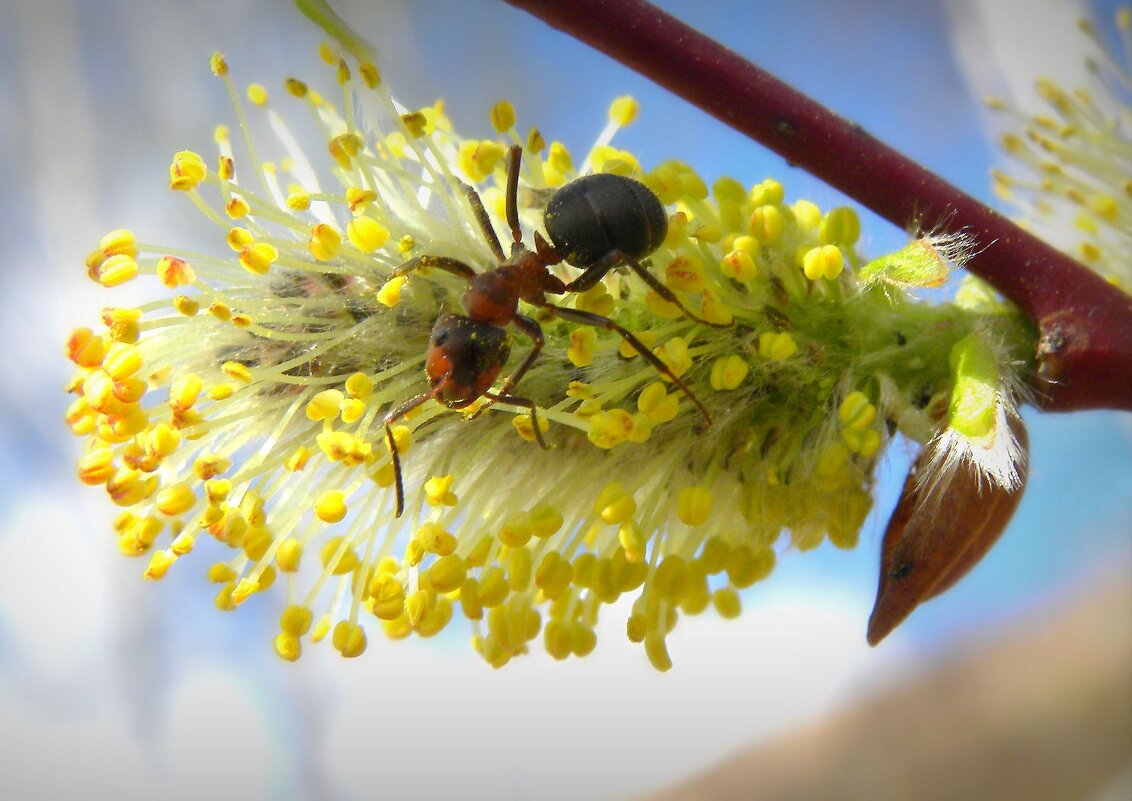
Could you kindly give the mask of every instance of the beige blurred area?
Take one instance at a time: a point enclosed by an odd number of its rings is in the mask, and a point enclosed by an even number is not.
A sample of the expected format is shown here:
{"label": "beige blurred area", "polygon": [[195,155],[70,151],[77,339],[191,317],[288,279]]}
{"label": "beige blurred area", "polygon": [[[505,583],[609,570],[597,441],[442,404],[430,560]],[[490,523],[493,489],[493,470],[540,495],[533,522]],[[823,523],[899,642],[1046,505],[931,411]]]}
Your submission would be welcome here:
{"label": "beige blurred area", "polygon": [[737,753],[686,781],[638,799],[642,801],[799,801],[816,799],[918,801],[1126,801],[1132,797],[1132,584],[1125,575],[1102,582],[1079,596],[1041,609],[999,631],[987,633],[907,680],[885,689],[824,720]]}

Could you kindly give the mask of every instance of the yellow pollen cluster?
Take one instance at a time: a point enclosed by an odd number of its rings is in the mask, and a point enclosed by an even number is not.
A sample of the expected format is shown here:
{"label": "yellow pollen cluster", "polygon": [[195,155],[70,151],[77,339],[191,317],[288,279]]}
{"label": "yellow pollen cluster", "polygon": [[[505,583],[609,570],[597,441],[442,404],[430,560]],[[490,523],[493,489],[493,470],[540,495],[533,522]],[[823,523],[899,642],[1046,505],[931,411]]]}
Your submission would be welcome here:
{"label": "yellow pollen cluster", "polygon": [[[922,431],[931,415],[910,399],[946,391],[948,349],[967,329],[958,317],[906,314],[899,288],[872,289],[857,282],[859,223],[853,210],[789,201],[778,181],[705,180],[685,162],[667,161],[647,171],[610,139],[640,114],[632,97],[614,100],[602,135],[579,157],[533,128],[520,128],[516,108],[501,100],[488,113],[498,139],[466,140],[454,132],[441,104],[408,112],[393,100],[373,64],[352,62],[330,45],[323,49],[337,101],[292,78],[269,100],[269,87],[253,83],[239,91],[219,53],[210,64],[232,99],[237,124],[215,131],[216,170],[192,150],[174,154],[168,185],[216,226],[207,249],[143,247],[125,228],[109,232],[86,260],[87,275],[108,289],[138,277],[165,294],[137,309],[107,307],[102,331],[76,328],[64,348],[74,367],[66,423],[85,440],[77,475],[123,509],[113,527],[123,554],[148,557],[143,576],[156,581],[196,552],[223,612],[259,602],[268,590],[285,595],[273,649],[287,661],[325,640],[345,658],[362,654],[371,635],[432,637],[462,617],[482,658],[497,668],[538,643],[557,660],[592,652],[602,608],[627,600],[626,635],[659,671],[672,667],[666,638],[682,616],[740,614],[741,591],[769,575],[783,547],[852,546],[870,505],[871,471],[893,424]],[[509,397],[464,386],[470,363],[498,389],[531,351],[532,329],[496,320],[451,343],[441,313],[460,314],[466,266],[478,274],[498,267],[465,186],[474,187],[496,232],[506,232],[506,161],[510,143],[524,141],[516,204],[528,248],[553,190],[592,170],[631,176],[657,195],[668,218],[668,235],[638,266],[612,269],[584,292],[551,297],[560,314],[521,303],[517,313],[538,323],[546,344]],[[282,108],[268,112],[268,103],[298,106],[296,118],[313,121],[329,174],[316,179]],[[268,113],[280,141],[254,141],[247,118]],[[506,339],[479,362],[464,362],[498,327]],[[545,267],[566,284],[580,275],[576,264]],[[382,125],[361,125],[357,108],[380,108]],[[1101,218],[1120,214],[1096,197],[1087,204]]]}

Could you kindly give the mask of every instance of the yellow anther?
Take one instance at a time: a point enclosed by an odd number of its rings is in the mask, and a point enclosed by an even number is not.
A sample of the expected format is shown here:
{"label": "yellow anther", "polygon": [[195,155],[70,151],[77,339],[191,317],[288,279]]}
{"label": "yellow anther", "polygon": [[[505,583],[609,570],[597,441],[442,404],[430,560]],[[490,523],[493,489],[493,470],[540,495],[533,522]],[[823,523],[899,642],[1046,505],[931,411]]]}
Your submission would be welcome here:
{"label": "yellow anther", "polygon": [[[349,547],[347,537],[339,536],[328,539],[324,544],[320,553],[320,558],[323,568],[330,571],[332,575],[344,575],[353,571],[358,565],[360,560],[353,548]],[[338,507],[345,513],[344,503]],[[338,522],[329,520],[326,522]]]}
{"label": "yellow anther", "polygon": [[364,400],[371,395],[374,387],[374,383],[370,377],[364,373],[357,372],[350,375],[345,382],[344,386],[347,392],[355,398]]}
{"label": "yellow anther", "polygon": [[358,135],[348,133],[332,138],[328,143],[328,152],[339,166],[344,170],[349,170],[351,166],[351,161],[362,149],[364,143]]}
{"label": "yellow anther", "polygon": [[345,394],[335,388],[318,392],[308,403],[306,407],[306,414],[311,421],[334,420],[338,415]]}
{"label": "yellow anther", "polygon": [[114,463],[114,452],[109,448],[99,448],[84,454],[80,459],[78,465],[78,476],[83,483],[94,486],[104,484],[113,476],[116,470]]}
{"label": "yellow anther", "polygon": [[596,331],[591,328],[578,328],[570,333],[570,344],[567,349],[567,356],[571,363],[578,367],[583,367],[592,365],[596,343]]}
{"label": "yellow anther", "polygon": [[785,226],[784,218],[779,208],[774,205],[760,205],[754,209],[749,220],[748,227],[749,233],[762,243],[768,245],[775,245],[781,240]]}
{"label": "yellow anther", "polygon": [[516,116],[514,108],[508,101],[500,101],[492,106],[490,113],[491,122],[493,127],[497,133],[504,133],[513,128],[516,121]]}
{"label": "yellow anther", "polygon": [[736,619],[741,613],[741,600],[737,591],[732,587],[723,587],[714,592],[711,599],[714,607],[720,616],[725,619]]}
{"label": "yellow anther", "polygon": [[876,418],[877,412],[876,408],[864,393],[856,390],[847,395],[840,405],[838,413],[839,420],[843,427],[853,429],[865,429],[872,425]]}
{"label": "yellow anther", "polygon": [[564,521],[563,515],[557,508],[546,502],[542,502],[532,507],[528,514],[528,521],[532,532],[535,537],[544,539],[558,532]]}
{"label": "yellow anther", "polygon": [[120,381],[128,378],[141,369],[143,363],[141,353],[135,346],[129,344],[114,342],[108,348],[102,362],[102,369],[113,380]]}
{"label": "yellow anther", "polygon": [[331,461],[337,462],[345,460],[355,451],[358,442],[350,433],[343,431],[324,430],[317,435],[316,441],[323,454]]}
{"label": "yellow anther", "polygon": [[341,417],[344,422],[350,424],[354,423],[361,419],[364,415],[366,410],[366,405],[364,401],[355,398],[351,398],[342,401],[341,406]]}
{"label": "yellow anther", "polygon": [[728,253],[720,262],[720,270],[724,276],[744,282],[750,282],[757,276],[758,272],[756,263],[748,251],[736,248]]}
{"label": "yellow anther", "polygon": [[136,259],[138,252],[137,243],[134,233],[127,229],[115,229],[104,235],[99,242],[99,251],[104,259],[114,255],[126,255]]}
{"label": "yellow anther", "polygon": [[222,562],[212,564],[208,571],[208,578],[210,582],[220,584],[230,582],[235,580],[238,574],[229,565]]}
{"label": "yellow anther", "polygon": [[690,526],[697,526],[703,524],[707,519],[711,511],[713,499],[712,493],[707,487],[700,485],[682,488],[678,494],[677,509],[677,515],[682,522]]}
{"label": "yellow anther", "polygon": [[305,635],[311,628],[313,620],[313,613],[309,607],[293,604],[285,608],[280,617],[280,630],[297,638]]}
{"label": "yellow anther", "polygon": [[365,215],[353,218],[347,225],[347,238],[353,246],[364,253],[371,253],[381,247],[388,241],[390,234],[385,227],[372,218]]}
{"label": "yellow anther", "polygon": [[406,276],[395,276],[386,282],[376,294],[376,300],[383,305],[387,307],[392,308],[398,304],[400,300],[402,289],[405,285],[407,281]]}
{"label": "yellow anther", "polygon": [[250,596],[260,590],[260,584],[258,578],[244,577],[238,581],[231,591],[231,601],[234,606],[239,606]]}
{"label": "yellow anther", "polygon": [[339,651],[343,657],[352,658],[359,656],[365,651],[367,643],[364,629],[359,624],[344,620],[335,625],[332,639],[335,649]]}
{"label": "yellow anther", "polygon": [[[634,332],[636,337],[644,346],[652,348],[658,338],[657,332],[647,331]],[[637,357],[638,353],[635,347],[623,340],[619,348],[619,354],[625,359]]]}
{"label": "yellow anther", "polygon": [[329,633],[331,620],[329,615],[324,615],[315,622],[311,635],[312,642],[319,642]]}
{"label": "yellow anther", "polygon": [[749,365],[737,353],[728,356],[717,358],[712,365],[710,380],[711,387],[718,391],[727,391],[736,389],[743,381],[749,372]]}
{"label": "yellow anther", "polygon": [[300,658],[302,646],[299,638],[294,635],[282,632],[273,639],[273,649],[277,656],[287,661],[295,662]]}
{"label": "yellow anther", "polygon": [[[683,375],[693,364],[685,340],[681,337],[673,337],[661,346],[654,349],[654,354],[669,367],[673,374],[678,377]],[[662,376],[662,380],[669,380],[666,376]]]}
{"label": "yellow anther", "polygon": [[235,328],[245,329],[249,328],[253,323],[252,317],[245,313],[237,313],[231,315],[230,322]]}
{"label": "yellow anther", "polygon": [[266,274],[271,266],[278,258],[278,251],[272,244],[264,242],[258,242],[239,251],[239,261],[242,267],[252,274],[261,275]]}
{"label": "yellow anther", "polygon": [[1112,196],[1101,193],[1096,193],[1089,198],[1088,205],[1091,210],[1103,219],[1109,222],[1115,222],[1119,212],[1119,207],[1117,201]]}
{"label": "yellow anther", "polygon": [[184,411],[193,406],[203,387],[203,381],[199,376],[191,373],[181,376],[173,382],[169,390],[169,406],[175,411]]}
{"label": "yellow anther", "polygon": [[850,247],[858,241],[860,234],[860,223],[859,218],[855,210],[849,207],[838,207],[831,210],[826,214],[821,223],[819,233],[821,240],[828,244]]}
{"label": "yellow anther", "polygon": [[405,611],[411,625],[416,626],[428,613],[435,604],[436,595],[425,590],[419,590],[408,595],[405,601]]}
{"label": "yellow anther", "polygon": [[792,336],[787,332],[765,332],[759,335],[759,352],[762,357],[774,361],[783,361],[789,358],[797,352],[798,347]]}
{"label": "yellow anther", "polygon": [[262,84],[256,83],[252,83],[247,88],[247,97],[250,102],[256,105],[261,106],[265,105],[268,101],[268,94],[266,89]]}
{"label": "yellow anther", "polygon": [[776,562],[776,556],[773,549],[765,545],[754,547],[742,545],[732,549],[728,556],[725,568],[731,585],[737,589],[743,589],[768,576],[772,571]]}
{"label": "yellow anther", "polygon": [[459,589],[466,579],[466,566],[463,560],[456,554],[450,554],[436,560],[428,570],[429,581],[434,589],[439,592],[446,593]]}
{"label": "yellow anther", "polygon": [[327,490],[320,494],[315,502],[314,509],[318,518],[327,523],[336,523],[340,521],[346,516],[347,510],[344,494],[339,490]]}
{"label": "yellow anther", "polygon": [[825,245],[810,249],[803,255],[803,269],[807,278],[815,281],[821,278],[834,279],[844,270],[844,258],[840,248],[834,245]]}
{"label": "yellow anther", "polygon": [[207,480],[224,473],[231,467],[231,460],[218,454],[210,453],[199,455],[195,460],[193,466],[193,472],[200,480]]}
{"label": "yellow anther", "polygon": [[130,344],[136,344],[140,337],[140,325],[141,311],[135,308],[109,307],[103,309],[101,316],[103,323],[107,326],[109,338],[115,341]]}
{"label": "yellow anther", "polygon": [[235,385],[229,382],[225,382],[214,386],[209,389],[208,394],[209,398],[216,401],[222,401],[231,397],[235,392],[237,388]]}
{"label": "yellow anther", "polygon": [[232,487],[231,481],[227,479],[209,479],[205,484],[205,488],[206,496],[210,505],[217,506],[224,502],[227,498],[231,491]]}
{"label": "yellow anther", "polygon": [[618,533],[620,542],[626,558],[629,562],[638,563],[644,561],[647,547],[651,532],[645,530],[634,520],[630,519],[620,525]]}
{"label": "yellow anther", "polygon": [[695,294],[703,291],[706,282],[703,265],[699,259],[687,256],[678,256],[669,263],[666,269],[666,282],[669,288],[675,291]]}
{"label": "yellow anther", "polygon": [[375,616],[383,620],[394,620],[405,612],[406,598],[403,584],[392,573],[384,572],[378,572],[370,580],[367,586],[367,591],[373,602],[372,610]]}
{"label": "yellow anther", "polygon": [[359,65],[359,72],[364,82],[368,88],[373,89],[379,86],[381,82],[380,72],[375,65],[369,62],[361,62]]}
{"label": "yellow anther", "polygon": [[156,273],[162,284],[168,288],[174,288],[190,284],[195,280],[195,273],[189,264],[182,259],[170,256],[164,256],[159,261],[156,267]]}
{"label": "yellow anther", "polygon": [[507,547],[515,549],[523,548],[530,540],[535,533],[530,523],[530,515],[526,513],[518,513],[510,516],[503,521],[497,535],[500,542]]}
{"label": "yellow anther", "polygon": [[675,419],[679,410],[679,399],[676,394],[667,393],[663,384],[659,382],[654,382],[641,391],[637,401],[638,410],[649,417],[655,424],[661,424]]}
{"label": "yellow anther", "polygon": [[292,472],[296,472],[304,468],[312,452],[307,446],[300,446],[285,460],[284,465],[286,469]]}
{"label": "yellow anther", "polygon": [[674,554],[670,554],[663,559],[657,568],[649,585],[660,597],[673,602],[679,601],[690,588],[690,572],[683,558]]}
{"label": "yellow anther", "polygon": [[412,251],[415,248],[416,244],[414,237],[410,234],[404,234],[398,241],[397,249],[400,254],[405,255]]}
{"label": "yellow anther", "polygon": [[429,126],[428,116],[422,110],[406,113],[401,115],[401,120],[405,127],[409,136],[414,139],[422,137],[428,130]]}
{"label": "yellow anther", "polygon": [[552,141],[549,147],[546,165],[552,175],[559,179],[560,181],[564,181],[566,174],[573,171],[573,159],[568,149],[560,142],[556,141]]}
{"label": "yellow anther", "polygon": [[623,127],[632,123],[637,117],[639,110],[638,102],[631,96],[625,95],[616,98],[611,104],[608,111],[608,115],[611,122]]}
{"label": "yellow anther", "polygon": [[484,140],[469,140],[461,143],[458,153],[457,163],[463,173],[474,182],[481,182],[486,179],[500,162],[505,152],[503,146],[495,142]]}
{"label": "yellow anther", "polygon": [[199,310],[199,303],[183,295],[179,295],[174,298],[173,305],[177,312],[188,317],[194,316]]}
{"label": "yellow anther", "polygon": [[531,551],[525,548],[513,549],[507,556],[507,563],[508,585],[513,592],[523,592],[529,587],[532,576]]}
{"label": "yellow anther", "polygon": [[200,155],[191,151],[180,151],[175,154],[169,169],[170,179],[170,189],[178,191],[187,191],[195,188],[205,179],[207,172],[206,166]]}
{"label": "yellow anther", "polygon": [[610,449],[626,441],[634,430],[634,421],[631,415],[620,409],[605,411],[599,411],[589,417],[589,427],[587,434],[589,441],[596,446],[603,449]]}
{"label": "yellow anther", "polygon": [[816,233],[822,220],[822,213],[819,207],[811,201],[802,199],[795,202],[792,208],[795,220],[799,227],[808,232],[812,232]]}
{"label": "yellow anther", "polygon": [[650,291],[645,294],[645,302],[648,309],[652,314],[662,319],[669,320],[673,320],[681,318],[684,313],[677,304],[671,302],[663,298],[655,292]]}
{"label": "yellow anther", "polygon": [[618,481],[614,481],[605,486],[595,501],[593,509],[603,522],[610,525],[619,525],[629,520],[636,513],[636,503],[631,493],[627,491],[623,484]]}
{"label": "yellow anther", "polygon": [[450,474],[443,476],[433,476],[425,482],[426,502],[431,506],[455,506],[459,499],[450,489],[454,481],[454,475]]}
{"label": "yellow anther", "polygon": [[535,585],[540,588],[547,599],[552,601],[563,596],[570,586],[573,576],[572,564],[568,561],[563,559],[558,551],[549,551],[544,555],[535,571],[534,576]]}
{"label": "yellow anther", "polygon": [[880,432],[873,428],[860,429],[848,428],[842,431],[842,440],[849,450],[865,458],[869,458],[876,454],[879,449],[881,442]]}
{"label": "yellow anther", "polygon": [[604,284],[600,282],[598,284],[586,291],[575,296],[574,307],[580,310],[604,316],[608,316],[614,312],[614,301]]}
{"label": "yellow anther", "polygon": [[222,372],[229,377],[244,383],[250,383],[252,379],[251,373],[248,367],[243,363],[234,361],[226,361],[221,366]]}
{"label": "yellow anther", "polygon": [[310,238],[308,244],[311,254],[320,261],[332,260],[337,256],[340,250],[342,239],[341,234],[331,225],[323,223],[310,227]]}
{"label": "yellow anther", "polygon": [[250,212],[250,207],[246,200],[239,196],[232,196],[225,204],[225,213],[231,219],[239,219],[247,216]]}
{"label": "yellow anther", "polygon": [[750,194],[750,201],[752,205],[757,206],[766,204],[775,205],[782,203],[785,195],[784,187],[777,181],[773,179],[767,179],[762,182],[752,187]]}
{"label": "yellow anther", "polygon": [[168,550],[162,550],[154,553],[143,575],[146,580],[158,580],[164,577],[172,565],[177,560],[177,555]]}
{"label": "yellow anther", "polygon": [[[232,158],[221,154],[218,158],[218,163],[217,170],[219,178],[225,181],[229,181],[234,178],[235,172],[235,166]],[[264,165],[266,170],[267,165]]]}
{"label": "yellow anther", "polygon": [[346,193],[347,205],[353,215],[361,215],[377,197],[376,191],[369,189],[363,189],[352,186],[347,188]]}
{"label": "yellow anther", "polygon": [[215,52],[211,55],[210,62],[210,66],[214,75],[220,77],[228,74],[228,66],[224,57],[220,52]]}
{"label": "yellow anther", "polygon": [[94,368],[100,366],[106,351],[106,343],[103,338],[94,334],[89,328],[83,327],[72,331],[66,342],[65,351],[68,358],[77,365],[81,367]]}
{"label": "yellow anther", "polygon": [[505,601],[510,591],[510,587],[504,570],[498,566],[493,566],[484,571],[480,576],[478,590],[479,600],[485,608],[495,608]]}
{"label": "yellow anther", "polygon": [[645,650],[650,663],[656,671],[665,672],[672,668],[672,662],[668,652],[664,636],[660,631],[649,631],[644,638]]}
{"label": "yellow anther", "polygon": [[540,131],[536,128],[531,128],[527,135],[525,151],[528,153],[536,155],[542,152],[546,146],[545,141]]}
{"label": "yellow anther", "polygon": [[303,212],[308,210],[311,204],[311,199],[310,194],[300,188],[290,191],[286,199],[286,204],[291,211],[299,212]]}
{"label": "yellow anther", "polygon": [[93,277],[104,287],[114,287],[133,279],[138,274],[139,268],[137,262],[130,256],[124,253],[111,256],[102,262],[97,268]]}
{"label": "yellow anther", "polygon": [[[530,414],[512,416],[512,425],[521,438],[528,442],[536,442],[537,440],[534,429],[534,425]],[[549,421],[544,417],[538,417],[539,432],[544,433],[549,430]]]}

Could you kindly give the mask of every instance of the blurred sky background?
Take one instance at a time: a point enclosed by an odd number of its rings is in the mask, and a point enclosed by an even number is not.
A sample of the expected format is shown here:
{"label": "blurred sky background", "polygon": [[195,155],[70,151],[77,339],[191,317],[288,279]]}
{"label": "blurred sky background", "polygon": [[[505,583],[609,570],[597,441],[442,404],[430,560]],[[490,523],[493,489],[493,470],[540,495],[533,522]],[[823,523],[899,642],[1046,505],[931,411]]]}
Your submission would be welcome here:
{"label": "blurred sky background", "polygon": [[[1057,604],[1108,575],[1132,578],[1132,427],[1127,413],[1028,414],[1033,452],[1030,487],[1004,539],[960,586],[920,610],[878,649],[867,648],[863,632],[875,590],[879,539],[908,462],[898,446],[881,472],[878,509],[855,552],[787,553],[770,579],[745,592],[742,618],[728,623],[708,614],[680,625],[668,642],[676,668],[659,676],[624,635],[624,613],[606,611],[594,655],[560,664],[538,651],[496,673],[472,652],[461,624],[436,640],[389,643],[374,635],[363,658],[345,661],[328,647],[313,648],[294,666],[272,655],[278,597],[228,615],[215,611],[203,561],[184,565],[159,584],[141,582],[142,562],[120,558],[109,525],[115,511],[99,491],[80,486],[72,468],[82,445],[63,425],[69,367],[61,348],[71,327],[96,324],[101,306],[124,301],[87,280],[82,259],[106,230],[129,226],[148,242],[186,245],[212,230],[183,197],[165,189],[171,153],[184,148],[211,155],[213,126],[233,122],[223,86],[207,68],[212,50],[225,52],[237,83],[263,82],[286,113],[282,80],[291,74],[328,89],[334,78],[317,56],[318,31],[282,0],[0,0],[0,205],[9,239],[0,254],[0,329],[9,347],[0,397],[0,798],[302,798],[429,797],[458,786],[462,798],[521,799],[619,798],[680,778],[745,744],[811,720],[929,665],[964,638]],[[993,202],[987,172],[997,162],[995,123],[978,101],[989,92],[1028,104],[1037,73],[1076,85],[1083,75],[1075,4],[1016,0],[717,2],[664,1],[658,4],[755,61],[982,200]],[[667,157],[686,160],[709,182],[726,173],[748,185],[771,175],[786,184],[788,199],[810,198],[825,209],[845,202],[837,193],[626,69],[501,2],[339,0],[335,5],[376,47],[385,80],[409,108],[444,96],[457,129],[470,136],[491,136],[488,107],[504,97],[517,106],[520,131],[532,126],[582,152],[602,128],[611,98],[632,93],[642,104],[638,121],[614,140],[648,167]],[[903,232],[867,216],[860,248],[873,255],[903,244]],[[1115,3],[1092,4],[1097,23],[1110,28]]]}

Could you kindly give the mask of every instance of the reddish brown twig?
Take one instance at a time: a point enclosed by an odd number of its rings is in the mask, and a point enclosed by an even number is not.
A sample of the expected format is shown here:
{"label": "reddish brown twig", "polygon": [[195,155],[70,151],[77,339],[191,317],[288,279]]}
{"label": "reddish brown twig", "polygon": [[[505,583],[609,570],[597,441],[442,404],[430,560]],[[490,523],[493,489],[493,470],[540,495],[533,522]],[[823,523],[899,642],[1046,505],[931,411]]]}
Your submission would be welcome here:
{"label": "reddish brown twig", "polygon": [[1070,258],[848,122],[687,25],[642,0],[506,0],[618,60],[742,132],[901,227],[974,234],[982,249],[966,266],[994,286],[1036,322],[1042,335],[1037,356],[1041,377],[1037,388],[1044,409],[1055,411],[1095,408],[1132,409],[1132,299]]}

